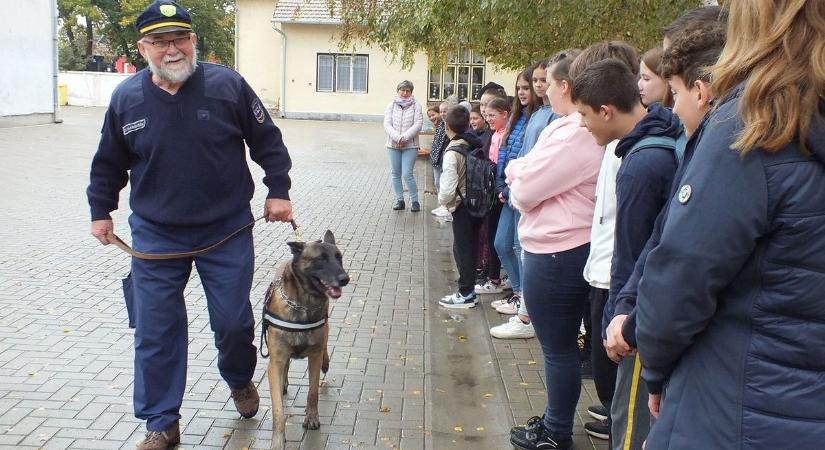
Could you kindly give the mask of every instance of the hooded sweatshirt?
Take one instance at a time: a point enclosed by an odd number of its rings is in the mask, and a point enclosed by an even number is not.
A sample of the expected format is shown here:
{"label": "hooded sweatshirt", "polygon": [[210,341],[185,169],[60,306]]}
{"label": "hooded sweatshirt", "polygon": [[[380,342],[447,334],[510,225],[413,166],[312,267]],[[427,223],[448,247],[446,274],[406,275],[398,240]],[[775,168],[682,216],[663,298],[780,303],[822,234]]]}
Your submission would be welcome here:
{"label": "hooded sweatshirt", "polygon": [[652,232],[656,218],[668,199],[672,182],[677,166],[677,159],[672,149],[659,147],[649,147],[630,153],[633,146],[642,139],[649,136],[658,136],[669,137],[676,140],[681,133],[681,123],[673,113],[658,102],[649,107],[648,112],[625,137],[620,140],[616,148],[616,155],[622,158],[616,181],[617,204],[614,249],[611,265],[610,294],[603,314],[603,334],[615,314],[616,298],[632,273],[637,260]]}
{"label": "hooded sweatshirt", "polygon": [[614,152],[619,141],[615,140],[607,145],[599,173],[596,189],[596,200],[591,232],[590,253],[583,272],[584,279],[593,287],[606,290],[610,289],[610,272],[614,246],[614,240],[616,209],[616,176],[622,160],[616,156]]}
{"label": "hooded sweatshirt", "polygon": [[580,126],[581,114],[573,113],[550,124],[541,134],[533,150],[527,156],[511,161],[505,170],[510,189],[510,201],[522,214],[517,228],[523,249],[532,253],[545,254],[566,251],[588,243],[590,239],[590,229],[595,205],[594,200],[596,182],[605,147],[598,146],[590,132]]}

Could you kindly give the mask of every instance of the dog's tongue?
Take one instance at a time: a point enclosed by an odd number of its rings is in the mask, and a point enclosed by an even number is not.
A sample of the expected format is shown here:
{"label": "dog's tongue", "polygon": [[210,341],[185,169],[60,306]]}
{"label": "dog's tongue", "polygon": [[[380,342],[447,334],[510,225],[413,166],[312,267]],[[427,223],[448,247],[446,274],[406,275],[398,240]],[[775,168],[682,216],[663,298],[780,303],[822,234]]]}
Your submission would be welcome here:
{"label": "dog's tongue", "polygon": [[329,296],[336,299],[342,296],[342,291],[340,287],[329,287],[327,293],[328,291]]}

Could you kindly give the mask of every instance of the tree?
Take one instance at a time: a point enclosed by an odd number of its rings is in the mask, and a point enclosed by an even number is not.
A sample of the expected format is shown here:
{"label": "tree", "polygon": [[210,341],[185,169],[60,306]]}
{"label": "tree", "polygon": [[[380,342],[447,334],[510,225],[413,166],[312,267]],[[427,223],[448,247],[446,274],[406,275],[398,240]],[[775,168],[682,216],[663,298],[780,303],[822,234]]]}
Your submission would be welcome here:
{"label": "tree", "polygon": [[342,21],[341,46],[348,49],[356,40],[375,44],[409,67],[417,51],[424,51],[434,60],[442,60],[448,52],[464,46],[483,53],[494,63],[510,69],[518,69],[565,48],[583,48],[600,40],[617,39],[628,41],[642,51],[661,43],[660,29],[682,13],[703,4],[701,0],[411,0],[328,0],[329,9],[340,15]]}
{"label": "tree", "polygon": [[[139,54],[136,44],[140,37],[134,25],[136,18],[151,0],[58,0],[59,15],[65,38],[67,42],[65,46],[74,57],[87,59],[97,51],[95,47],[98,43],[105,43],[111,54],[105,56],[114,57],[125,54],[127,61],[141,68],[146,64]],[[232,65],[234,61],[234,0],[178,0],[179,4],[189,10],[193,20],[193,27],[199,38],[199,59],[211,59],[224,64]],[[77,16],[84,17],[86,24],[85,30],[78,26]],[[82,30],[85,35],[83,52],[78,36]],[[95,30],[100,39],[94,39]]]}

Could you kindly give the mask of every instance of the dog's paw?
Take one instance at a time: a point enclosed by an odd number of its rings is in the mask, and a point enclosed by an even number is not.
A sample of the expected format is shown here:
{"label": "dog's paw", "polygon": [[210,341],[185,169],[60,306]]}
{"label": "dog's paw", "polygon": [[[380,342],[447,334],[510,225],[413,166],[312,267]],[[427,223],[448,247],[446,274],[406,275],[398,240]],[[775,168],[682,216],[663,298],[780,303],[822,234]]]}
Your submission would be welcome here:
{"label": "dog's paw", "polygon": [[307,414],[307,415],[303,423],[303,427],[310,430],[316,430],[320,428],[320,421],[317,413],[313,414]]}
{"label": "dog's paw", "polygon": [[283,386],[282,391],[282,395],[285,396],[287,395],[288,387],[288,383],[284,383]]}
{"label": "dog's paw", "polygon": [[328,356],[325,356],[321,367],[321,371],[325,374],[328,372],[329,368],[329,361]]}

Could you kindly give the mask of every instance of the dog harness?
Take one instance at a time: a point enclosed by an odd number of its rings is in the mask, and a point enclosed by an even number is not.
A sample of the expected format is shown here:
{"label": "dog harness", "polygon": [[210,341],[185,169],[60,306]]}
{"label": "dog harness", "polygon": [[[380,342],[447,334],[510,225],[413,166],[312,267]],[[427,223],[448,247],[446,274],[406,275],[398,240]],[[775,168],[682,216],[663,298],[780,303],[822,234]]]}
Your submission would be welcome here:
{"label": "dog harness", "polygon": [[313,322],[300,322],[288,321],[271,312],[267,308],[268,300],[272,294],[273,289],[278,288],[282,297],[286,302],[288,306],[294,309],[307,311],[318,308],[307,308],[297,304],[289,298],[283,290],[283,286],[280,276],[269,285],[266,292],[263,304],[261,341],[260,348],[260,353],[263,358],[267,358],[269,354],[264,354],[264,348],[267,348],[266,343],[266,336],[268,327],[273,327],[283,331],[294,332],[308,332],[323,327],[328,321],[328,315],[325,313],[323,319]]}

